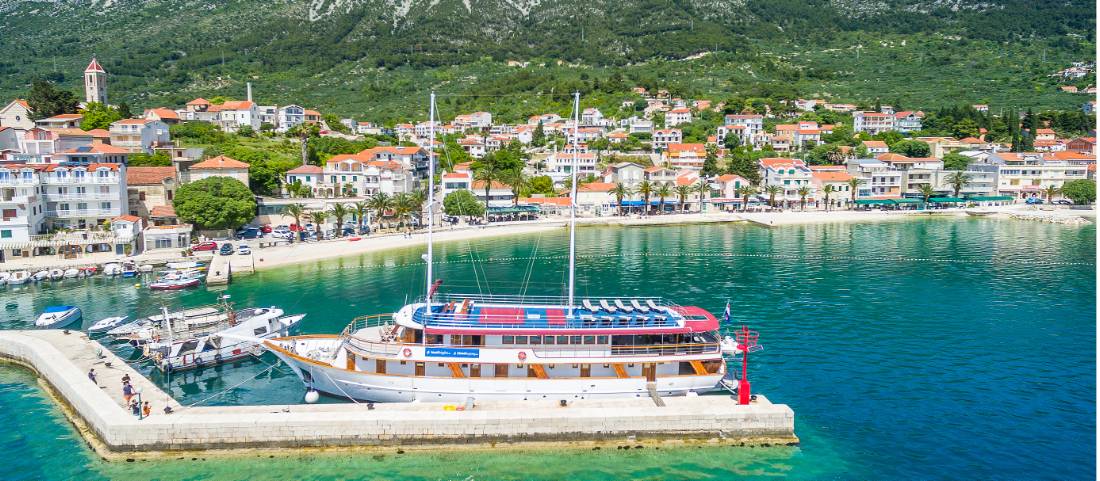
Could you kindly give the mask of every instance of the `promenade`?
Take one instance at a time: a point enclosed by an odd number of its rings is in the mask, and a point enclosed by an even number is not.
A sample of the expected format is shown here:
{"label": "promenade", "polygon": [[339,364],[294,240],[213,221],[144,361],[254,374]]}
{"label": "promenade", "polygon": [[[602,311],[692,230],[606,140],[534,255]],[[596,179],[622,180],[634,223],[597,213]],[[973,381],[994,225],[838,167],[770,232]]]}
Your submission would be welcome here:
{"label": "promenade", "polygon": [[[471,410],[449,410],[441,403],[343,404],[188,407],[178,403],[104,347],[80,332],[44,331],[0,331],[0,357],[35,370],[62,405],[64,411],[91,445],[107,459],[162,455],[166,452],[317,447],[367,447],[382,448],[451,445],[497,447],[549,443],[556,447],[677,442],[763,445],[792,444],[799,442],[793,431],[794,412],[786,405],[771,404],[763,395],[749,405],[741,406],[728,394],[663,398],[663,408],[648,398],[612,400],[577,400],[562,408],[556,401],[509,401],[477,402]],[[126,411],[121,395],[121,377],[126,373],[141,390],[143,401],[151,401],[153,415],[141,420]],[[97,384],[88,379],[87,371],[94,367],[99,375]],[[172,407],[173,414],[164,414],[165,404]]]}

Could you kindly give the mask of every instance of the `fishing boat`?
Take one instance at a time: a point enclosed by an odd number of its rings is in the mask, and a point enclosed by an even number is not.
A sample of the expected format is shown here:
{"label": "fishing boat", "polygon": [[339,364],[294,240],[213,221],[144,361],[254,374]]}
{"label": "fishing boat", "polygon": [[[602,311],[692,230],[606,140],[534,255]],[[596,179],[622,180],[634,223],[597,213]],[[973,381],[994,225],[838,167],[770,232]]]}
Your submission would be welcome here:
{"label": "fishing boat", "polygon": [[90,334],[97,334],[106,332],[123,324],[129,319],[129,316],[114,316],[102,319],[92,324],[87,331]]}
{"label": "fishing boat", "polygon": [[50,278],[50,274],[49,270],[41,270],[36,272],[32,276],[32,280],[37,282],[38,281],[42,281]]}
{"label": "fishing boat", "polygon": [[11,272],[10,276],[8,277],[7,282],[10,285],[22,285],[32,280],[31,274],[27,270],[17,271]]}
{"label": "fishing boat", "polygon": [[[576,399],[685,395],[732,388],[736,383],[727,369],[726,358],[743,354],[750,343],[721,337],[717,318],[701,307],[679,305],[659,297],[603,297],[578,299],[575,295],[575,204],[570,205],[568,282],[564,296],[445,294],[438,291],[443,282],[432,278],[432,225],[429,221],[424,296],[392,313],[358,317],[338,335],[290,336],[261,341],[262,346],[288,365],[310,390],[346,399],[382,402],[500,400],[550,400],[566,402]],[[428,219],[435,209],[433,149],[429,148]],[[576,199],[576,158],[574,154],[572,197]],[[435,105],[433,93],[428,128],[432,130]],[[573,112],[579,117],[579,96]]]}
{"label": "fishing boat", "polygon": [[66,306],[49,306],[38,317],[35,322],[36,327],[46,329],[53,329],[67,326],[82,319],[82,312],[78,307],[72,306]]}
{"label": "fishing boat", "polygon": [[131,261],[127,261],[122,264],[121,269],[121,276],[124,278],[131,278],[137,276],[139,272],[138,268],[134,262]]}
{"label": "fishing boat", "polygon": [[83,271],[75,268],[65,269],[63,276],[65,278],[74,278],[83,276]]}
{"label": "fishing boat", "polygon": [[65,273],[65,269],[55,268],[51,268],[49,271],[49,276],[51,280],[58,280],[63,278]]}
{"label": "fishing boat", "polygon": [[143,346],[143,355],[154,360],[157,367],[164,371],[176,371],[211,366],[259,354],[264,351],[251,338],[265,339],[288,335],[293,328],[303,319],[305,315],[284,316],[284,311],[276,307],[245,309],[233,312],[228,319],[228,327],[209,333],[192,334],[187,337],[177,337],[172,333],[161,341],[148,343]]}

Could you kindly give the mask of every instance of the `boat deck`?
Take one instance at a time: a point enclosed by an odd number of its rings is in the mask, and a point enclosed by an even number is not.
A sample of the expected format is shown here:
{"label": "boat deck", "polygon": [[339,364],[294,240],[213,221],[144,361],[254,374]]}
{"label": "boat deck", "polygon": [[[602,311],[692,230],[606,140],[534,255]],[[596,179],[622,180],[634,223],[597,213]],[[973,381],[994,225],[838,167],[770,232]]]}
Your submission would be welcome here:
{"label": "boat deck", "polygon": [[571,309],[567,306],[476,303],[440,303],[432,306],[432,312],[429,316],[421,306],[413,312],[412,320],[430,329],[438,329],[543,330],[553,331],[564,330],[634,330],[643,331],[691,328],[695,332],[717,328],[717,320],[708,312],[700,308],[691,306],[660,306],[641,310],[634,308],[629,310],[577,307]]}

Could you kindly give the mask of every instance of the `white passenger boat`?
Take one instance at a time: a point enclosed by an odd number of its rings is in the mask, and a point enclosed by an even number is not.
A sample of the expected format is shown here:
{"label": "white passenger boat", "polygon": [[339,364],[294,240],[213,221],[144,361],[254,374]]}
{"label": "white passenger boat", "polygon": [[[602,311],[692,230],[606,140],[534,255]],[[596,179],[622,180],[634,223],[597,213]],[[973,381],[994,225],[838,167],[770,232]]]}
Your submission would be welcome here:
{"label": "white passenger boat", "polygon": [[94,334],[103,333],[124,324],[129,318],[128,316],[114,316],[112,317],[108,317],[100,320],[91,325],[88,329],[88,334]]}
{"label": "white passenger boat", "polygon": [[[462,402],[473,400],[550,400],[566,402],[576,399],[687,395],[730,387],[736,383],[727,374],[726,356],[740,356],[755,346],[755,334],[745,330],[738,341],[720,338],[718,320],[704,308],[681,305],[655,297],[575,298],[575,204],[571,209],[567,296],[557,297],[458,294],[436,294],[440,282],[432,278],[432,228],[429,222],[424,299],[401,307],[396,313],[357,318],[339,335],[292,336],[262,341],[262,345],[292,368],[309,390],[347,399],[389,402],[425,401]],[[429,219],[434,208],[434,182],[429,180],[428,199]],[[434,180],[434,162],[429,149],[429,178]],[[576,186],[576,162],[574,157],[572,186]],[[747,381],[739,392],[748,394]],[[579,117],[579,99],[575,111]]]}
{"label": "white passenger boat", "polygon": [[22,285],[32,280],[31,274],[25,270],[15,271],[11,273],[6,282],[10,285]]}
{"label": "white passenger boat", "polygon": [[82,319],[82,312],[78,307],[72,306],[49,306],[37,318],[35,324],[37,328],[50,329],[61,328],[69,325]]}
{"label": "white passenger boat", "polygon": [[171,338],[145,344],[142,353],[155,361],[157,367],[164,371],[176,371],[215,365],[262,353],[262,349],[253,339],[266,339],[288,335],[305,315],[284,316],[283,310],[275,307],[246,309],[234,312],[227,328],[191,337],[176,337],[170,334]]}

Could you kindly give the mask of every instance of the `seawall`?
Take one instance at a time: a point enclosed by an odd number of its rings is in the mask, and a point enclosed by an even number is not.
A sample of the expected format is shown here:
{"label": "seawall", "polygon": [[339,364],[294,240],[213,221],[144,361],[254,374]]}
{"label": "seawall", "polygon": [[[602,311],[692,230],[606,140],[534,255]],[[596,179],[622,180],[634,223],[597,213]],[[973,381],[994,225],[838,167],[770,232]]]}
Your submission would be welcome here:
{"label": "seawall", "polygon": [[[750,405],[740,406],[728,395],[664,398],[665,407],[659,407],[649,398],[613,400],[577,400],[562,408],[555,402],[506,401],[479,402],[469,411],[445,410],[441,403],[409,403],[375,404],[372,410],[365,404],[344,404],[183,407],[103,346],[79,332],[45,331],[0,331],[0,357],[35,370],[91,445],[108,460],[139,455],[156,456],[166,452],[253,449],[386,447],[456,445],[476,447],[529,446],[552,442],[556,447],[693,441],[745,445],[787,445],[799,442],[793,431],[794,412],[786,405],[771,404],[763,395]],[[151,416],[140,420],[123,407],[120,378],[127,373],[153,407]],[[91,367],[97,371],[97,384],[86,376]],[[163,414],[166,402],[176,412]]]}

